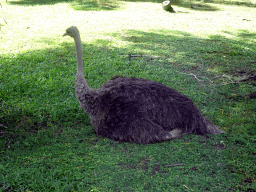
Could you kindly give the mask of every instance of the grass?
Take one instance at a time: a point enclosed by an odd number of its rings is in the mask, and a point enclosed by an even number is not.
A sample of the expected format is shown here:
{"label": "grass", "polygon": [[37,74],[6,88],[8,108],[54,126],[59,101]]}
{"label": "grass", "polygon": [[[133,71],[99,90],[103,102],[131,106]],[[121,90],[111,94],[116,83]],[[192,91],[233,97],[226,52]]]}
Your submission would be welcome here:
{"label": "grass", "polygon": [[[203,8],[191,9],[181,4],[174,6],[175,14],[163,12],[159,3],[149,2],[110,1],[116,5],[108,11],[103,6],[93,7],[83,1],[9,1],[2,4],[1,12],[7,23],[1,22],[0,43],[0,107],[0,191],[229,191],[256,191],[256,121],[255,80],[236,84],[228,83],[256,73],[255,61],[256,55],[256,47],[255,8],[246,6],[249,3],[255,6],[255,2],[248,2],[238,6],[216,2],[205,3]],[[74,24],[79,27],[83,43],[85,67],[84,72],[89,84],[92,88],[98,88],[112,76],[117,75],[141,77],[161,82],[190,97],[205,116],[221,127],[226,133],[221,135],[198,136],[190,135],[168,142],[146,145],[116,142],[99,136],[94,133],[88,117],[79,106],[74,94],[74,79],[76,71],[74,44],[71,38],[62,37],[66,28]],[[150,55],[158,57],[145,57],[133,58],[129,66],[127,58],[121,56],[129,53]]]}

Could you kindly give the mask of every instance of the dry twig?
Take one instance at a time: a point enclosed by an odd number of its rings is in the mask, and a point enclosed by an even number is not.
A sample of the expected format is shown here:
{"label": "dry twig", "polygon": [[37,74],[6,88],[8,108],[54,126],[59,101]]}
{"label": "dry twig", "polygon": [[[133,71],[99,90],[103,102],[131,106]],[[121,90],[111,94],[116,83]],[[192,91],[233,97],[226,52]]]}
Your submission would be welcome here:
{"label": "dry twig", "polygon": [[157,56],[145,55],[135,55],[129,54],[127,55],[121,55],[119,56],[124,56],[129,58],[129,64],[131,64],[131,58],[134,57],[145,57],[156,58],[161,56]]}
{"label": "dry twig", "polygon": [[197,79],[199,78],[195,75],[191,73],[190,74],[186,73],[181,73],[183,72],[175,71],[181,74],[194,76],[197,81],[205,81],[203,80]]}
{"label": "dry twig", "polygon": [[2,124],[0,124],[0,127],[9,128],[7,127]]}
{"label": "dry twig", "polygon": [[[256,80],[256,75],[252,75],[248,77],[241,78],[236,81],[233,81],[230,76],[226,75],[222,75],[224,76],[217,76],[212,79],[221,78],[228,78],[230,82],[228,83],[224,83],[219,85],[223,85],[224,87],[224,85],[235,84],[239,84],[239,83],[248,81],[252,80]],[[206,81],[204,80],[203,79],[205,79],[206,79],[211,82],[212,85],[217,85],[219,84],[216,84],[213,81],[206,77],[202,76],[199,78],[204,78],[202,79],[199,79],[195,74],[189,73],[184,73],[177,71],[175,71],[181,74],[193,76],[198,82]]]}

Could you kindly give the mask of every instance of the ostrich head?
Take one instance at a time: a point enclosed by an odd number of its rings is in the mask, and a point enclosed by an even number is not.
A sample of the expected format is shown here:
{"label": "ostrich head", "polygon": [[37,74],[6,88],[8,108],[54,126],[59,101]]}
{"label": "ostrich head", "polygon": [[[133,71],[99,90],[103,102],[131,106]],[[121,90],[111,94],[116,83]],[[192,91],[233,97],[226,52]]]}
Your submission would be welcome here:
{"label": "ostrich head", "polygon": [[79,37],[79,32],[77,28],[78,27],[73,26],[69,27],[67,30],[66,28],[66,33],[62,36],[67,36],[68,35],[73,38],[77,37],[78,35]]}

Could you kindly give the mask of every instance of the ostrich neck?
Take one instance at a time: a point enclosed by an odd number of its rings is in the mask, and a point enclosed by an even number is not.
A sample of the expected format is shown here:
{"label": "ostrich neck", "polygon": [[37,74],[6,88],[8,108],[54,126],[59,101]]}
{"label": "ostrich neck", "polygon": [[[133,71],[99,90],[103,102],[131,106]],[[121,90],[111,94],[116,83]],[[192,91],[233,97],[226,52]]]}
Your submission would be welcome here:
{"label": "ostrich neck", "polygon": [[81,39],[79,33],[74,37],[74,38],[76,50],[77,62],[77,67],[76,84],[76,90],[83,89],[88,93],[92,92],[93,90],[89,88],[89,87],[84,77],[83,68],[83,57],[82,46]]}
{"label": "ostrich neck", "polygon": [[76,49],[77,63],[77,75],[81,76],[80,75],[84,77],[83,70],[83,58],[82,47],[80,35],[78,35],[74,38],[75,42]]}
{"label": "ostrich neck", "polygon": [[96,113],[95,109],[98,103],[98,101],[96,98],[97,94],[93,89],[89,88],[89,87],[84,77],[83,70],[83,60],[82,47],[80,35],[79,34],[74,38],[75,42],[76,49],[77,63],[77,71],[75,87],[76,96],[80,103],[82,108],[88,113],[91,115],[91,114]]}

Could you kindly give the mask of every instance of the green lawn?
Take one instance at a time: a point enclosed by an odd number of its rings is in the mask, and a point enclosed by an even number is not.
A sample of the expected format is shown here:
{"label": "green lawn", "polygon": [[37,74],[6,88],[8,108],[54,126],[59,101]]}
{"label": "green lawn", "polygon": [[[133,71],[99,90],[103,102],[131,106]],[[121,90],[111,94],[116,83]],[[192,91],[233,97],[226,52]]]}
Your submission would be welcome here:
{"label": "green lawn", "polygon": [[[197,7],[193,10],[188,3],[175,2],[173,7],[176,13],[169,13],[162,10],[161,4],[156,1],[140,1],[92,0],[84,1],[50,0],[10,0],[1,2],[0,13],[0,123],[0,191],[134,191],[139,192],[154,191],[256,191],[256,80],[240,81],[240,79],[256,75],[256,1],[225,1],[193,2]],[[74,93],[74,82],[76,71],[76,63],[74,43],[71,38],[61,36],[70,25],[76,25],[80,29],[84,53],[84,74],[91,88],[97,88],[114,75],[141,77],[161,82],[190,97],[199,108],[203,114],[226,132],[225,134],[204,136],[188,135],[168,142],[146,145],[116,142],[99,136],[94,133],[87,114],[80,108]],[[123,56],[130,53],[149,56],[133,58],[128,65],[128,58]]]}

